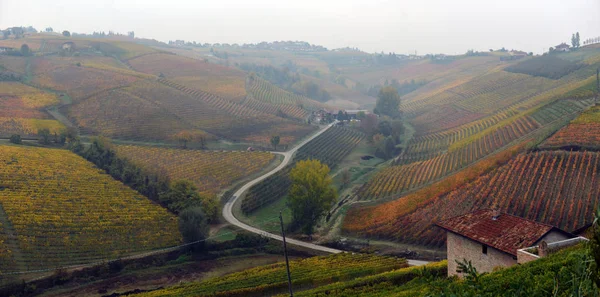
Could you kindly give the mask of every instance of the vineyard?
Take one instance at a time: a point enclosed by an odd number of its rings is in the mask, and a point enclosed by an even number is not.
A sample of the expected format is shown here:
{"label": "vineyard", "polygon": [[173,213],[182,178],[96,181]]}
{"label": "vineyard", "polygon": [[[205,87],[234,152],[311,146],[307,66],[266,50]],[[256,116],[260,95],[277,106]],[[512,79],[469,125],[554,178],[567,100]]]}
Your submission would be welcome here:
{"label": "vineyard", "polygon": [[33,73],[32,83],[47,88],[59,91],[65,92],[77,101],[98,93],[105,90],[112,89],[129,85],[135,82],[138,78],[113,72],[84,67],[80,67],[74,64],[62,64],[58,58],[53,59],[43,58],[34,58],[31,65]]}
{"label": "vineyard", "polygon": [[307,117],[309,112],[325,108],[325,105],[308,98],[288,92],[273,85],[267,81],[255,75],[251,75],[247,80],[247,84],[248,92],[252,94],[252,97],[248,97],[244,102],[244,105],[254,109],[277,115],[279,113],[285,114],[285,116],[303,120]]}
{"label": "vineyard", "polygon": [[[348,155],[364,137],[362,133],[347,128],[334,126],[329,129],[299,149],[295,156],[294,161],[309,159],[316,159],[327,165],[332,169]],[[252,212],[286,195],[291,185],[288,175],[295,163],[294,162],[275,174],[270,176],[258,184],[250,188],[242,201],[242,211],[247,214]]]}
{"label": "vineyard", "polygon": [[171,79],[181,77],[201,77],[205,76],[222,77],[239,77],[243,86],[245,76],[244,72],[236,69],[185,57],[172,54],[163,53],[159,54],[145,55],[127,60],[127,62],[137,71],[158,76],[161,72],[165,78]]}
{"label": "vineyard", "polygon": [[541,77],[536,77],[494,69],[488,73],[475,78],[467,78],[466,80],[447,78],[448,82],[441,83],[433,82],[407,95],[408,99],[404,100],[401,108],[410,119],[411,123],[415,128],[417,137],[446,132],[499,114],[512,113],[518,113],[531,110],[560,98],[567,99],[579,98],[584,99],[590,98],[588,89],[595,80],[595,70],[599,63],[591,65],[584,65],[557,80]]}
{"label": "vineyard", "polygon": [[220,97],[236,103],[241,103],[247,95],[245,87],[245,79],[242,73],[237,75],[225,76],[210,75],[206,76],[189,76],[173,78],[173,81],[189,88],[203,91],[214,94]]}
{"label": "vineyard", "polygon": [[53,133],[58,133],[64,129],[64,126],[56,120],[51,119],[50,115],[45,112],[43,108],[60,103],[59,100],[55,94],[44,92],[29,86],[16,82],[0,82],[0,135],[7,136],[14,134],[18,134],[24,136],[32,136],[37,134],[39,129],[48,129]]}
{"label": "vineyard", "polygon": [[275,155],[268,152],[242,152],[236,151],[228,152],[173,149],[137,146],[125,146],[119,145],[115,147],[117,154],[138,164],[145,168],[166,174],[172,180],[185,179],[193,182],[203,194],[215,195],[231,185],[238,180],[256,173],[264,168],[275,159]]}
{"label": "vineyard", "polygon": [[[519,118],[500,128],[490,129],[468,136],[469,131],[473,131],[470,127],[477,127],[476,124],[454,134],[445,134],[445,138],[420,138],[430,145],[430,149],[424,148],[423,143],[410,143],[406,151],[397,161],[398,165],[389,167],[381,171],[362,187],[358,193],[361,199],[379,199],[399,194],[406,191],[411,190],[438,179],[467,166],[503,148],[513,142],[529,135],[535,131],[557,120],[571,117],[577,112],[585,108],[591,101],[577,101],[561,100],[554,104],[549,105],[528,116]],[[413,149],[411,144],[416,144],[417,149]],[[451,141],[461,139],[461,140],[454,142]],[[420,144],[421,151],[418,150]],[[478,126],[484,127],[485,124]]]}
{"label": "vineyard", "polygon": [[4,69],[17,73],[21,74],[25,74],[26,66],[26,59],[22,57],[15,57],[11,56],[1,55],[0,58],[0,69],[4,68]]}
{"label": "vineyard", "polygon": [[[155,102],[196,126],[212,134],[223,136],[231,139],[258,142],[264,145],[269,145],[268,141],[272,135],[280,135],[282,144],[291,144],[297,139],[305,136],[314,130],[313,126],[293,122],[237,104],[208,93],[189,88],[161,78],[160,83],[177,90],[168,89],[169,93],[178,93],[179,101],[170,96],[162,96],[152,91],[153,86],[136,87],[131,93],[144,98],[157,98]],[[148,85],[153,83],[144,83]]]}
{"label": "vineyard", "polygon": [[155,141],[172,142],[176,141],[175,136],[182,131],[186,131],[193,135],[211,138],[207,133],[196,128],[157,105],[149,101],[121,90],[111,90],[91,97],[67,107],[65,113],[80,129],[83,133],[91,135],[101,135],[112,138],[145,141]]}
{"label": "vineyard", "polygon": [[600,107],[594,107],[575,119],[567,126],[560,130],[541,145],[541,148],[560,148],[564,147],[569,148],[580,148],[597,150],[600,146]]}
{"label": "vineyard", "polygon": [[502,167],[482,176],[465,186],[457,188],[449,193],[436,196],[421,203],[409,212],[394,213],[394,206],[384,204],[376,208],[386,207],[388,215],[358,222],[358,217],[366,219],[365,214],[349,216],[350,220],[346,226],[350,230],[369,236],[383,237],[407,243],[439,247],[444,244],[445,236],[443,231],[434,227],[432,223],[463,214],[476,209],[498,207],[504,212],[555,226],[568,231],[575,231],[592,223],[594,210],[598,207],[599,188],[600,154],[592,152],[547,151],[521,154]]}
{"label": "vineyard", "polygon": [[[324,285],[335,282],[352,280],[359,277],[382,273],[388,271],[407,267],[406,260],[398,258],[370,255],[342,253],[328,256],[314,257],[290,262],[290,272],[292,276],[292,284],[295,291]],[[194,282],[146,293],[139,295],[148,297],[155,296],[266,296],[287,291],[288,287],[285,264],[279,263],[253,268],[218,278],[214,278],[201,282]]]}
{"label": "vineyard", "polygon": [[115,180],[75,154],[65,150],[5,146],[0,148],[0,161],[3,165],[0,170],[0,189],[2,189],[0,219],[9,224],[3,224],[3,234],[14,258],[9,262],[1,262],[1,271],[38,269],[94,262],[104,259],[112,259],[136,252],[145,251],[179,244],[181,239],[177,229],[177,219],[161,207],[152,203],[146,198]]}

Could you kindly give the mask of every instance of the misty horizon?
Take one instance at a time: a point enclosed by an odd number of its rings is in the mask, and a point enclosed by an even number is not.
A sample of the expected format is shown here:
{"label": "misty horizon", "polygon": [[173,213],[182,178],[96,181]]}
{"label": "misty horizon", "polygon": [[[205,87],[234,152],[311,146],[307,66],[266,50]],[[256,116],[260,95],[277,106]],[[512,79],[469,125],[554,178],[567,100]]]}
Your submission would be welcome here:
{"label": "misty horizon", "polygon": [[600,1],[590,0],[564,1],[504,1],[500,3],[484,3],[468,0],[449,3],[435,0],[414,2],[368,1],[305,1],[301,3],[284,3],[266,0],[249,2],[232,0],[218,2],[174,0],[167,6],[158,1],[118,1],[88,2],[65,0],[48,2],[39,0],[1,0],[0,5],[0,28],[30,25],[41,31],[48,26],[58,31],[67,30],[78,33],[91,33],[95,31],[111,31],[123,33],[134,31],[138,37],[162,41],[177,40],[194,41],[204,43],[222,43],[237,44],[292,40],[304,41],[331,49],[349,47],[373,53],[424,54],[432,53],[461,54],[469,50],[483,51],[502,48],[523,50],[528,52],[541,53],[562,42],[569,43],[571,34],[579,31],[583,39],[600,36]]}

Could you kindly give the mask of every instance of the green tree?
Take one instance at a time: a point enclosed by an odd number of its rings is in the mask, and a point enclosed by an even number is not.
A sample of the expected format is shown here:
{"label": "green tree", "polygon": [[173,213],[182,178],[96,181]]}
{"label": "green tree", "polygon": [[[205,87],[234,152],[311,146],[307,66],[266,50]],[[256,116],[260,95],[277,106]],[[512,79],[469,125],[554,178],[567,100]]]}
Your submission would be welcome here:
{"label": "green tree", "polygon": [[198,188],[191,182],[187,180],[177,180],[171,184],[169,190],[161,194],[159,198],[160,202],[166,205],[168,209],[176,213],[178,213],[187,208],[198,206],[201,206],[202,202],[202,199],[198,191]]}
{"label": "green tree", "polygon": [[10,142],[14,144],[21,144],[22,142],[20,135],[14,134],[10,136]]}
{"label": "green tree", "polygon": [[331,207],[335,202],[337,195],[336,190],[331,186],[332,180],[329,174],[330,170],[328,166],[323,164],[317,160],[304,160],[297,163],[290,173],[290,180],[293,182],[289,192],[289,205],[292,211],[292,221],[293,227],[301,228],[303,233],[308,235],[312,235],[315,226],[319,218],[323,216]]}
{"label": "green tree", "polygon": [[27,44],[23,44],[20,49],[22,55],[25,56],[29,56],[31,53],[29,46]]}
{"label": "green tree", "polygon": [[576,32],[575,39],[576,43],[576,47],[579,48],[580,46],[580,36],[579,32]]}
{"label": "green tree", "polygon": [[203,239],[204,241],[209,233],[209,229],[207,217],[201,207],[192,207],[184,210],[179,214],[179,218],[178,222],[179,230],[183,238],[185,243],[190,243],[199,242],[191,245],[193,251],[197,251],[201,250],[204,245]]}
{"label": "green tree", "polygon": [[400,104],[400,97],[397,91],[394,87],[390,86],[385,86],[379,91],[375,109],[374,108],[374,113],[380,115],[384,115],[388,116],[392,118],[400,118],[400,112],[399,108]]}
{"label": "green tree", "polygon": [[274,150],[276,150],[278,145],[279,145],[280,141],[280,136],[272,136],[270,140],[271,145],[273,146]]}
{"label": "green tree", "polygon": [[66,37],[70,37],[71,35],[72,34],[68,31],[66,30],[62,32],[62,35]]}
{"label": "green tree", "polygon": [[366,113],[363,111],[359,111],[357,114],[357,119],[362,120],[366,117]]}
{"label": "green tree", "polygon": [[50,140],[51,136],[49,129],[45,128],[46,129],[42,129],[38,130],[39,142],[42,144],[46,145],[50,144]]}

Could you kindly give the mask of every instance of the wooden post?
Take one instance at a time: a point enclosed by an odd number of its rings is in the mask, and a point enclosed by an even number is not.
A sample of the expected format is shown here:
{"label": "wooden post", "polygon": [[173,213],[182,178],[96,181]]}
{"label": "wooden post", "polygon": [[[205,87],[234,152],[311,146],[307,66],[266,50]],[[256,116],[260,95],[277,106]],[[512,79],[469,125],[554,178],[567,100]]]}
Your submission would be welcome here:
{"label": "wooden post", "polygon": [[279,215],[280,220],[281,230],[283,242],[284,252],[286,263],[288,282],[290,297],[293,297],[293,293],[292,286],[290,270],[289,266],[289,262],[287,252],[285,236],[282,215],[281,210],[280,212],[280,217]]}

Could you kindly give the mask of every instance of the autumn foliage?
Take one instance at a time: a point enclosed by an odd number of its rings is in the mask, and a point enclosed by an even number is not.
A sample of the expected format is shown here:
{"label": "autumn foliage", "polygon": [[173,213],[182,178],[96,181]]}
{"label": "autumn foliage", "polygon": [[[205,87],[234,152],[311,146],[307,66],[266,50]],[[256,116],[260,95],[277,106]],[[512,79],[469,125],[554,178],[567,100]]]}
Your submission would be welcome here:
{"label": "autumn foliage", "polygon": [[[104,259],[115,259],[132,253],[176,245],[181,241],[177,228],[177,218],[165,209],[151,202],[145,197],[114,179],[82,158],[66,150],[24,147],[2,146],[0,150],[0,189],[3,189],[0,201],[3,210],[0,214],[10,221],[14,232],[18,233],[16,250],[12,251],[10,261],[2,261],[0,266],[2,270],[37,268],[51,268],[66,265],[82,264]],[[3,229],[1,234],[5,236],[10,229]]]}
{"label": "autumn foliage", "polygon": [[[432,223],[477,209],[498,207],[504,212],[556,226],[568,231],[575,231],[591,223],[594,210],[598,205],[600,190],[596,185],[600,183],[598,172],[600,168],[600,154],[593,152],[580,152],[551,151],[522,154],[513,159],[509,163],[466,184],[456,184],[452,187],[442,187],[451,191],[440,191],[436,194],[434,189],[439,189],[436,185],[393,202],[370,208],[353,210],[346,217],[345,231],[357,232],[369,236],[384,237],[408,243],[436,246],[442,246],[445,238],[443,231],[433,227]],[[464,179],[466,174],[460,174]]]}

